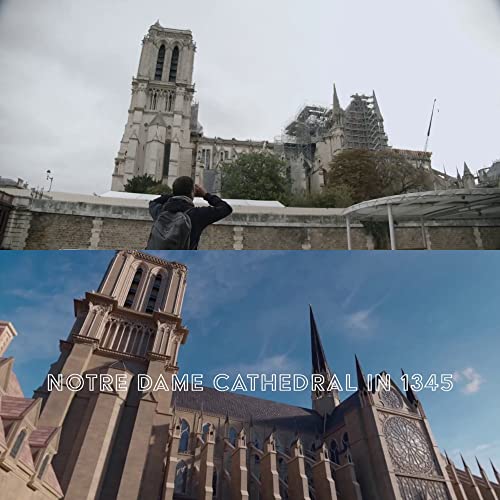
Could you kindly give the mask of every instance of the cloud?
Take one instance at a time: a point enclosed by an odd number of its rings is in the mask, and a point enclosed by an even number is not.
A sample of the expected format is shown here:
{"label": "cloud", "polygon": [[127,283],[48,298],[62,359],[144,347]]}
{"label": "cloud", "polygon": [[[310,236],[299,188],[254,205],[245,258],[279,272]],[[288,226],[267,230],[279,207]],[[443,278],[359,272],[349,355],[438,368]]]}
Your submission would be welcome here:
{"label": "cloud", "polygon": [[262,264],[267,261],[280,256],[282,252],[245,252],[243,258],[230,252],[205,252],[198,254],[196,259],[182,259],[188,266],[188,283],[184,305],[183,314],[186,321],[203,319],[212,316],[219,307],[241,300],[249,294],[253,288],[268,276],[268,268]]}
{"label": "cloud", "polygon": [[485,381],[481,375],[472,367],[468,367],[460,371],[455,371],[452,378],[462,386],[461,391],[465,394],[473,394],[479,392],[481,386]]}
{"label": "cloud", "polygon": [[374,323],[373,313],[373,309],[363,309],[350,314],[346,318],[346,323],[347,327],[353,330],[360,332],[366,332],[370,331],[373,327]]}
{"label": "cloud", "polygon": [[244,375],[249,373],[266,374],[278,374],[299,373],[300,370],[296,362],[290,358],[288,354],[284,353],[263,357],[249,363],[239,363],[225,366],[212,373],[226,373],[231,376],[235,376],[238,374]]}

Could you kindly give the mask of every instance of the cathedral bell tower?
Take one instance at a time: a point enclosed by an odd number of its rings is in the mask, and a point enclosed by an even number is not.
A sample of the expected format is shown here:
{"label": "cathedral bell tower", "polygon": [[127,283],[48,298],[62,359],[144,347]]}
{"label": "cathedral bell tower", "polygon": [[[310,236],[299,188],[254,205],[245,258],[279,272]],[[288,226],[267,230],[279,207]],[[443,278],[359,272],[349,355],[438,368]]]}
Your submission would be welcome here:
{"label": "cathedral bell tower", "polygon": [[[62,375],[63,383],[62,390],[48,390],[47,382],[35,392],[44,400],[39,423],[45,426],[62,427],[59,452],[53,461],[55,471],[67,500],[83,498],[118,498],[122,500],[156,497],[162,486],[164,452],[168,443],[168,431],[172,418],[172,376],[178,372],[177,360],[180,347],[186,340],[189,331],[182,325],[181,311],[186,284],[186,266],[166,261],[149,254],[135,251],[120,251],[115,255],[97,291],[87,292],[84,298],[75,300],[75,323],[67,339],[61,342],[61,355],[48,372],[55,377]],[[76,391],[71,389],[69,376],[75,374],[84,376],[84,386]],[[139,374],[148,374],[153,382],[153,386],[146,389],[138,387]],[[110,376],[110,385],[106,387],[97,382],[91,386],[89,375],[102,381],[103,375]],[[170,389],[156,388],[154,384],[161,378]],[[117,374],[126,380],[125,387],[118,387]],[[148,460],[153,456],[159,460]]]}
{"label": "cathedral bell tower", "polygon": [[137,76],[132,79],[132,93],[127,122],[115,164],[112,181],[112,190],[123,191],[127,182],[134,177],[147,174],[155,179],[171,186],[176,177],[183,175],[191,176],[192,148],[190,133],[191,109],[194,92],[194,86],[192,82],[195,47],[191,31],[164,28],[157,21],[149,30],[143,41]]}

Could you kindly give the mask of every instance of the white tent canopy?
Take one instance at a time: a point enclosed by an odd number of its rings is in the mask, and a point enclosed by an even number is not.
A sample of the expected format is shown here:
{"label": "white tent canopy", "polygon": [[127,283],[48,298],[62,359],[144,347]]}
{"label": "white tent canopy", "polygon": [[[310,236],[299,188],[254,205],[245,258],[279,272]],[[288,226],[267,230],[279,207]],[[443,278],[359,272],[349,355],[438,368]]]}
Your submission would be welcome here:
{"label": "white tent canopy", "polygon": [[478,188],[472,189],[441,190],[424,192],[410,193],[366,201],[346,208],[342,213],[346,218],[348,248],[351,249],[350,221],[355,220],[388,221],[392,249],[396,249],[396,244],[394,230],[394,221],[402,221],[409,220],[416,221],[420,220],[423,228],[426,220],[434,220],[441,219],[452,220],[491,219],[500,219],[500,188]]}
{"label": "white tent canopy", "polygon": [[[224,199],[233,207],[245,206],[258,207],[271,207],[280,208],[285,206],[278,201],[270,200],[252,200],[230,199]],[[128,192],[108,191],[98,196],[108,198],[114,198],[138,200],[144,200],[149,201],[158,197],[159,195],[152,194],[132,193]],[[202,198],[194,198],[195,206],[205,206],[209,204]]]}

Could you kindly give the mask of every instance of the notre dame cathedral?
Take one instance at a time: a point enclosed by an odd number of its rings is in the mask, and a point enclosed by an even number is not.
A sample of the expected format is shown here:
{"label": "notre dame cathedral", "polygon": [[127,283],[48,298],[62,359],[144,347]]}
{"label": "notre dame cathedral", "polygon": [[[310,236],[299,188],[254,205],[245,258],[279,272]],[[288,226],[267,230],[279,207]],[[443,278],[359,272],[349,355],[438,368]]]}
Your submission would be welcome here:
{"label": "notre dame cathedral", "polygon": [[[186,286],[186,266],[136,251],[119,251],[113,258],[97,290],[74,302],[76,320],[67,338],[60,341],[60,356],[50,368],[49,374],[121,374],[130,382],[125,390],[93,388],[87,382],[83,390],[72,392],[66,383],[60,391],[48,391],[47,381],[35,391],[33,399],[24,397],[13,370],[13,359],[0,357],[0,498],[5,499],[120,499],[200,499],[423,500],[498,500],[500,496],[500,475],[493,466],[496,482],[491,481],[480,465],[480,476],[473,474],[466,464],[460,469],[440,451],[421,403],[411,389],[404,393],[394,384],[389,391],[370,391],[361,367],[356,358],[358,390],[342,401],[335,390],[313,392],[311,409],[208,388],[201,391],[138,390],[136,382],[139,373],[170,381],[179,370],[178,355],[188,338],[188,328],[182,324],[182,307]],[[330,380],[332,376],[311,309],[310,320],[312,371]],[[0,322],[0,356],[17,333],[11,323]]]}
{"label": "notre dame cathedral", "polygon": [[[146,174],[170,186],[177,176],[186,175],[205,185],[209,191],[216,192],[220,190],[219,166],[234,161],[240,154],[267,150],[286,162],[294,192],[319,192],[323,187],[325,174],[334,155],[343,149],[358,149],[379,150],[389,148],[382,115],[375,93],[370,96],[355,94],[347,107],[343,110],[334,85],[331,107],[305,105],[293,121],[286,126],[282,134],[271,141],[240,140],[205,136],[198,120],[199,104],[194,101],[193,65],[196,48],[191,31],[164,28],[158,22],[151,26],[144,39],[137,74],[132,81],[132,93],[127,122],[115,164],[112,180],[112,191],[123,191],[126,183],[133,177]],[[414,166],[431,169],[431,152],[391,149]],[[448,176],[439,175],[434,181],[445,186]]]}

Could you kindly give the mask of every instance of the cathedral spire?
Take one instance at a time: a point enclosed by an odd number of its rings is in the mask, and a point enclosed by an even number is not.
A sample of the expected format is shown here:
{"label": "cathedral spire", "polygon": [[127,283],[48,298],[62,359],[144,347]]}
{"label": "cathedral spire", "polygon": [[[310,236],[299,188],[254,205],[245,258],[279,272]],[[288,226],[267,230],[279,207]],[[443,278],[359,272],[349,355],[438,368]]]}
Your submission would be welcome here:
{"label": "cathedral spire", "polygon": [[336,86],[334,82],[333,89],[333,113],[334,115],[340,113],[340,109],[341,110],[339,101],[336,89]]}
{"label": "cathedral spire", "polygon": [[318,331],[312,308],[311,304],[309,307],[310,317],[311,343],[312,367],[312,372],[316,374],[328,374],[331,378],[331,372],[327,362],[326,358],[320,337]]}
{"label": "cathedral spire", "polygon": [[495,467],[491,459],[490,458],[490,463],[494,473],[497,483],[500,484],[500,474]]}
{"label": "cathedral spire", "polygon": [[329,414],[340,404],[340,401],[337,389],[328,390],[328,386],[331,382],[333,378],[332,372],[329,367],[326,358],[312,309],[309,304],[310,320],[311,353],[312,359],[312,372],[313,376],[323,376],[323,382],[322,387],[314,387],[312,393],[313,409],[322,415]]}
{"label": "cathedral spire", "polygon": [[466,175],[472,175],[472,174],[467,164],[466,163],[465,161],[464,163],[464,167],[463,174]]}
{"label": "cathedral spire", "polygon": [[356,372],[357,376],[357,384],[358,390],[363,390],[367,391],[368,389],[365,377],[364,376],[360,363],[357,357],[357,355],[355,355]]}
{"label": "cathedral spire", "polygon": [[376,91],[372,90],[372,94],[373,108],[376,115],[379,120],[383,121],[383,119],[378,103],[375,92]]}
{"label": "cathedral spire", "polygon": [[[406,391],[406,395],[408,400],[413,404],[418,404],[418,400],[408,380],[408,387]],[[406,375],[403,369],[401,369],[401,372],[404,377]]]}

